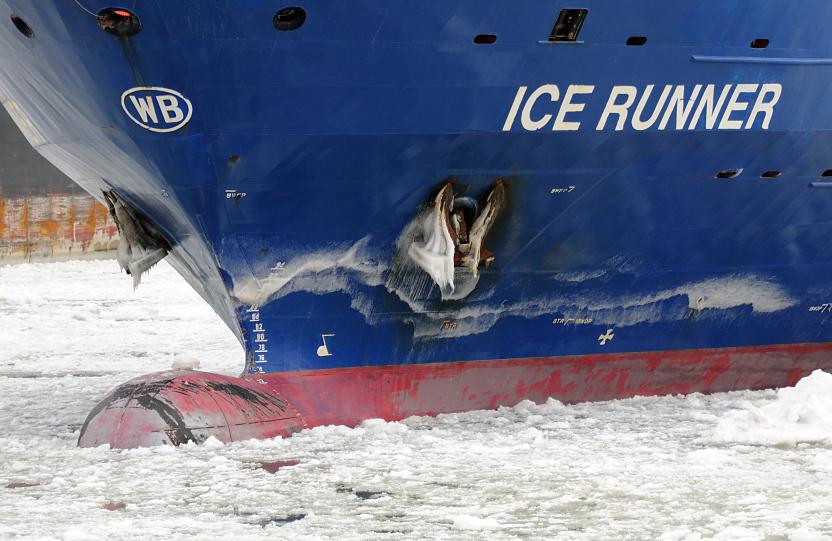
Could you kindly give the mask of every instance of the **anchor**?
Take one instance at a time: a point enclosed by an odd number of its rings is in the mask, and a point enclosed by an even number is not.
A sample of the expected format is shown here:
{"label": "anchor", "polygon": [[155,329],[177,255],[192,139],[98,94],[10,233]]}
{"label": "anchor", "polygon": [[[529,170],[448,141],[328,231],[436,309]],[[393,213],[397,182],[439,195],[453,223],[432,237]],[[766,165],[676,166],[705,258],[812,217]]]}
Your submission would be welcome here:
{"label": "anchor", "polygon": [[[468,197],[455,197],[452,182],[447,182],[434,198],[432,209],[424,214],[421,225],[421,240],[415,239],[408,249],[409,257],[429,275],[440,288],[443,298],[463,298],[472,291],[479,277],[479,266],[490,267],[495,259],[495,254],[482,245],[506,202],[506,189],[503,180],[497,180],[489,192],[484,206],[480,212],[476,199]],[[455,269],[466,269],[471,274],[466,287],[461,289],[455,285]]]}

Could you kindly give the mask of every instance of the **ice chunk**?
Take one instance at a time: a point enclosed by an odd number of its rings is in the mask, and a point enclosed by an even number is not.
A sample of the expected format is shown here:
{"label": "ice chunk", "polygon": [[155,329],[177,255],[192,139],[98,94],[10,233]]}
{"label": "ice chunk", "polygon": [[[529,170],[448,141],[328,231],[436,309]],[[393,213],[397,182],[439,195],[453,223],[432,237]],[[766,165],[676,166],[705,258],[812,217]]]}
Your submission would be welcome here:
{"label": "ice chunk", "polygon": [[812,374],[802,379],[794,387],[779,389],[775,400],[761,406],[747,402],[741,411],[729,413],[718,425],[714,435],[715,440],[721,442],[760,445],[793,446],[803,442],[812,443],[832,443],[832,374],[816,369]]}
{"label": "ice chunk", "polygon": [[172,369],[177,370],[194,370],[198,369],[200,365],[200,361],[198,359],[185,355],[176,356],[172,365]]}
{"label": "ice chunk", "polygon": [[493,518],[481,518],[469,515],[461,515],[455,518],[453,525],[454,529],[469,530],[487,530],[499,528],[500,524]]}
{"label": "ice chunk", "polygon": [[210,436],[203,442],[202,447],[209,449],[214,449],[223,447],[225,445],[220,440],[213,436]]}
{"label": "ice chunk", "polygon": [[686,527],[675,529],[664,533],[659,537],[659,541],[700,541],[702,538],[701,534],[692,531]]}

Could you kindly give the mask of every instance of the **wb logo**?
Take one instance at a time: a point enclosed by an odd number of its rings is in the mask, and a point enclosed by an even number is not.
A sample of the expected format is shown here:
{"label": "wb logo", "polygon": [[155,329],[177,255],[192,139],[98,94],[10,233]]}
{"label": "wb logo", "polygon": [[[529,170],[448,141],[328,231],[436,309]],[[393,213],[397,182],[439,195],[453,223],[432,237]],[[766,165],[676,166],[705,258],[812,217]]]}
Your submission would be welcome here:
{"label": "wb logo", "polygon": [[124,111],[134,122],[148,130],[161,133],[173,132],[179,129],[189,122],[193,111],[191,102],[180,93],[173,90],[161,87],[136,87],[123,92],[121,99],[121,104]]}

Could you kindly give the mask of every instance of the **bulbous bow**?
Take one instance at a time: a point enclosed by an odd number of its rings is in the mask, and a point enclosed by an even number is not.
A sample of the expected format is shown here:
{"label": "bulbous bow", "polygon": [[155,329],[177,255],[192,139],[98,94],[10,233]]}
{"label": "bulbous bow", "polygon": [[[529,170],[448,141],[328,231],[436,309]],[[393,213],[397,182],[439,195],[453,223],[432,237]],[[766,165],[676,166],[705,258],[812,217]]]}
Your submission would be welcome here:
{"label": "bulbous bow", "polygon": [[110,392],[90,413],[81,430],[78,446],[91,447],[108,444],[113,448],[131,448],[164,445],[178,445],[189,442],[200,443],[212,436],[223,442],[287,436],[304,428],[304,421],[299,413],[269,385],[251,380],[198,371],[176,370],[140,376],[121,385]]}

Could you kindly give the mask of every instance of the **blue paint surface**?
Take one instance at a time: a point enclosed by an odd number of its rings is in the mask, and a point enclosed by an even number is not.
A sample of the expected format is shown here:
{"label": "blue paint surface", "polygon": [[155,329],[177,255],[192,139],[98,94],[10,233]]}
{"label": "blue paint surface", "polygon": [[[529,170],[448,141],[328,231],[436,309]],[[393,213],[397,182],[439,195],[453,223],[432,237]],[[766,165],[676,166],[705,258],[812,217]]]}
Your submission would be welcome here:
{"label": "blue paint surface", "polygon": [[[22,111],[24,131],[38,150],[94,196],[112,188],[158,225],[175,247],[169,259],[237,334],[249,353],[248,372],[829,341],[832,334],[826,303],[832,302],[832,192],[814,187],[822,172],[832,168],[832,39],[827,1],[683,1],[661,4],[590,0],[575,6],[590,9],[577,44],[546,42],[560,8],[546,2],[406,1],[310,3],[306,24],[295,32],[277,32],[272,24],[275,2],[255,0],[137,1],[134,11],[142,20],[142,32],[125,40],[100,31],[95,18],[70,1],[0,1],[0,97]],[[467,298],[443,301],[426,273],[396,273],[397,239],[446,181],[452,181],[456,193],[483,201],[497,178],[505,182],[509,201],[484,244],[496,257]],[[668,129],[624,130],[594,129],[615,85],[654,86],[654,100],[665,85],[685,85],[688,92],[696,85],[779,84],[783,90],[766,130],[761,118],[741,130]],[[502,128],[519,87],[535,88],[557,84],[562,98],[569,85],[591,85],[577,131],[525,131],[517,119],[509,132]],[[129,118],[120,104],[124,91],[148,85],[179,91],[194,106],[191,119],[171,133],[151,132]],[[544,98],[534,106],[534,117],[557,113],[560,105]],[[27,39],[10,23],[11,14],[25,19],[35,34]],[[497,34],[494,45],[476,45],[475,34]],[[715,180],[717,172],[742,169],[735,180]],[[644,47],[624,46],[629,36],[647,36]],[[110,4],[97,0],[81,2],[94,13]],[[749,48],[757,37],[771,40],[767,49]],[[780,171],[777,178],[760,178],[765,171]],[[731,118],[747,120],[749,110]]]}

